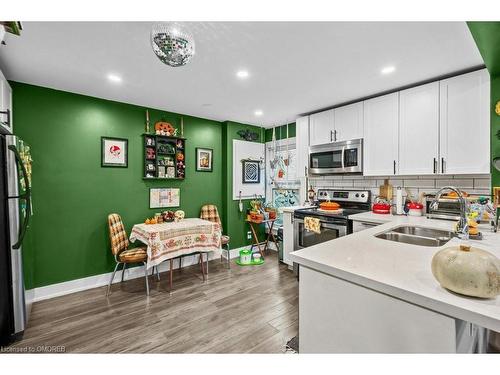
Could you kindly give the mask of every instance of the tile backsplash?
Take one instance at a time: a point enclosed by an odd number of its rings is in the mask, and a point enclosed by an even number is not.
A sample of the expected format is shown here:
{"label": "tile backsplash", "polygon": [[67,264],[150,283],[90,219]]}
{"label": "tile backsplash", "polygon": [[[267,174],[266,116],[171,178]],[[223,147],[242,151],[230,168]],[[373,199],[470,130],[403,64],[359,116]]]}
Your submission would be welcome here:
{"label": "tile backsplash", "polygon": [[[355,175],[310,177],[309,184],[316,190],[319,188],[332,188],[357,189],[370,190],[372,193],[372,198],[378,196],[379,192],[379,186],[384,184],[384,179],[389,179],[389,183],[393,186],[393,193],[396,194],[396,187],[400,186],[409,190],[415,199],[421,192],[428,193],[434,193],[442,187],[449,185],[454,186],[463,190],[470,194],[485,195],[490,195],[491,177],[488,173],[478,175],[414,176],[383,176],[371,177]],[[405,189],[402,194],[406,196]]]}

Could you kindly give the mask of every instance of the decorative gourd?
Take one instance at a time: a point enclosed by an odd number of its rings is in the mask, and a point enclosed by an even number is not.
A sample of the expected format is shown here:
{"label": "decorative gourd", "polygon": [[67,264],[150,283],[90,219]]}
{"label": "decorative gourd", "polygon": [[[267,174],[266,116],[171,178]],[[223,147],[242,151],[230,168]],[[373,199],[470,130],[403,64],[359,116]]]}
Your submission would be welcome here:
{"label": "decorative gourd", "polygon": [[465,245],[460,245],[443,249],[436,253],[432,260],[432,273],[441,286],[454,292],[465,295],[483,298],[494,298],[500,294],[500,260],[492,254],[487,251]]}
{"label": "decorative gourd", "polygon": [[173,135],[175,130],[173,126],[169,123],[165,121],[160,121],[155,123],[155,130],[156,132],[165,133],[165,135]]}

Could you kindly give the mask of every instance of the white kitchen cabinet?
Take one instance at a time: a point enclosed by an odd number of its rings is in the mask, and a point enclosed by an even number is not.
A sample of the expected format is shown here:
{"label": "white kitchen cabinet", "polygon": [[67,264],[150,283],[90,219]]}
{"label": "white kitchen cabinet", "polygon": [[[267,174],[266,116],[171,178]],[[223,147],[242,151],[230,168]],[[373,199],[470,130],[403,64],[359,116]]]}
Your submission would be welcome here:
{"label": "white kitchen cabinet", "polygon": [[364,101],[364,165],[363,167],[365,176],[384,176],[397,174],[398,170],[398,139],[399,117],[399,93],[393,93]]}
{"label": "white kitchen cabinet", "polygon": [[0,123],[2,127],[12,133],[12,91],[10,86],[8,82],[0,70],[0,112],[9,112],[9,114],[4,113],[0,113]]}
{"label": "white kitchen cabinet", "polygon": [[399,175],[410,175],[431,174],[438,173],[439,147],[439,82],[434,82],[401,91],[399,95]]}
{"label": "white kitchen cabinet", "polygon": [[334,109],[313,114],[309,116],[310,142],[310,146],[329,143],[334,141]]}
{"label": "white kitchen cabinet", "polygon": [[439,166],[441,174],[461,174],[490,173],[490,113],[489,109],[490,97],[490,79],[488,73],[486,69],[440,81],[440,157]]}
{"label": "white kitchen cabinet", "polygon": [[304,202],[306,200],[307,190],[306,182],[308,173],[308,162],[309,154],[308,156],[309,140],[309,116],[304,117],[296,119],[296,146],[297,164],[296,162],[297,170],[297,178],[300,183],[300,188],[299,192],[300,202]]}
{"label": "white kitchen cabinet", "polygon": [[345,141],[353,139],[363,138],[363,101],[346,106],[340,107],[334,109],[334,141]]}
{"label": "white kitchen cabinet", "polygon": [[289,266],[293,266],[293,261],[289,258],[290,253],[294,251],[294,240],[293,217],[293,212],[289,211],[284,211],[283,214],[283,262]]}

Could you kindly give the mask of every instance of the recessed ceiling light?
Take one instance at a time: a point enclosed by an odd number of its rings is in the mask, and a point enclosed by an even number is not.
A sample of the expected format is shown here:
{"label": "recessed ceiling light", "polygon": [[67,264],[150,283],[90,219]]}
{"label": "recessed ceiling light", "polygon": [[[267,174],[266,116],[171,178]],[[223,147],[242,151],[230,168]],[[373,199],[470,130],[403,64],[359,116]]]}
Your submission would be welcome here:
{"label": "recessed ceiling light", "polygon": [[382,74],[389,74],[395,71],[395,67],[393,66],[386,66],[388,67],[384,67],[381,71]]}
{"label": "recessed ceiling light", "polygon": [[255,116],[261,116],[263,115],[263,111],[261,110],[255,110],[254,112]]}
{"label": "recessed ceiling light", "polygon": [[245,79],[249,77],[249,72],[245,70],[241,70],[236,73],[236,76],[241,79]]}
{"label": "recessed ceiling light", "polygon": [[120,76],[111,73],[107,75],[108,80],[114,83],[120,83],[122,82],[122,78]]}

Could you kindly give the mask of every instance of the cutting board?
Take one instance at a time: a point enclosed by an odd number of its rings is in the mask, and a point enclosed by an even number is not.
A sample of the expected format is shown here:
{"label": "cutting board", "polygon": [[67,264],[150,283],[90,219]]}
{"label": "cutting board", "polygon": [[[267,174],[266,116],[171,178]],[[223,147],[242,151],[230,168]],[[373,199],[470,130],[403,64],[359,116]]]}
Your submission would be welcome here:
{"label": "cutting board", "polygon": [[384,185],[381,185],[379,188],[379,197],[382,198],[389,200],[392,200],[393,194],[393,186],[390,184],[388,179],[385,179],[384,181]]}

